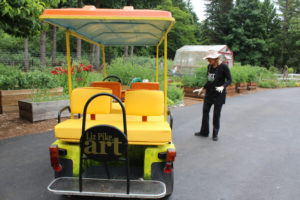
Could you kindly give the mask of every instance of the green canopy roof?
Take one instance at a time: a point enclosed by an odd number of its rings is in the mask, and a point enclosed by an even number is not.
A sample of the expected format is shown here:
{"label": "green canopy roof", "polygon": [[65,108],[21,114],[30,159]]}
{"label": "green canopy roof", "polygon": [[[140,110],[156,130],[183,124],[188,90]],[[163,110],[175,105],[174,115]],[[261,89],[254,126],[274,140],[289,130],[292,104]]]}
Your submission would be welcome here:
{"label": "green canopy roof", "polygon": [[123,9],[97,9],[93,6],[87,6],[80,9],[48,9],[39,17],[44,21],[56,26],[66,29],[84,38],[103,45],[125,45],[144,46],[142,45],[156,46],[162,40],[165,33],[169,31],[175,20],[172,17],[170,12],[154,10],[134,10],[133,7],[126,7]]}

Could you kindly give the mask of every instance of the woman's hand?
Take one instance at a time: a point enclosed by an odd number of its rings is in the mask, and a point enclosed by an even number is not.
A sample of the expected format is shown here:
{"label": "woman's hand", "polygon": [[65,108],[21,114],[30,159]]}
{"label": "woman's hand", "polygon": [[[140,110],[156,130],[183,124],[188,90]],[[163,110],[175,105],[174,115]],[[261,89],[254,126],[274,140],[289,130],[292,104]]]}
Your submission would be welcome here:
{"label": "woman's hand", "polygon": [[221,94],[223,92],[224,88],[224,86],[218,86],[220,87],[216,87],[216,91],[220,92]]}
{"label": "woman's hand", "polygon": [[203,87],[198,89],[193,90],[193,93],[198,92],[198,95],[200,95],[203,89]]}

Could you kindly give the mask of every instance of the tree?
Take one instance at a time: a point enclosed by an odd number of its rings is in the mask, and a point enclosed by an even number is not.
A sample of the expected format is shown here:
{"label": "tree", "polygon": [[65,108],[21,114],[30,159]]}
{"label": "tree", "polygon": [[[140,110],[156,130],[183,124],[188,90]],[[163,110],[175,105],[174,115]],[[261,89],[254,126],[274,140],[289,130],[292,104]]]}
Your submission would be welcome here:
{"label": "tree", "polygon": [[280,21],[278,16],[276,12],[275,6],[272,4],[270,0],[264,0],[261,7],[261,12],[263,15],[263,22],[265,27],[265,31],[263,37],[266,46],[265,51],[261,52],[263,53],[263,57],[261,58],[260,63],[261,65],[267,67],[274,66],[276,57],[279,57],[279,49],[280,49],[278,41],[278,36],[280,33]]}
{"label": "tree", "polygon": [[[43,22],[39,22],[41,23],[40,42],[40,64],[42,65],[46,65],[46,30],[48,29],[49,25]],[[43,4],[44,4],[45,8],[57,7],[60,2],[64,2],[66,0],[42,0]]]}
{"label": "tree", "polygon": [[44,22],[42,22],[42,27],[44,24],[44,27],[42,29],[40,33],[40,64],[42,65],[46,65],[46,27],[48,27],[48,26],[47,24],[46,26]]}
{"label": "tree", "polygon": [[297,17],[299,20],[299,7],[300,5],[299,0],[277,0],[277,4],[279,5],[279,10],[281,13],[282,20],[281,23],[281,48],[280,65],[283,66],[288,62],[288,58],[289,56],[287,51],[288,47],[287,48],[287,43],[292,44],[294,43],[288,40],[290,40],[291,28],[295,26],[293,24],[292,26],[292,21],[297,23]]}
{"label": "tree", "polygon": [[[196,29],[197,27],[193,17],[191,14],[182,10],[178,7],[174,7],[171,0],[163,0],[161,4],[157,8],[162,10],[166,10],[171,12],[173,17],[177,20],[173,27],[170,31],[168,35],[168,57],[170,58],[174,58],[177,49],[178,49],[184,45],[191,44],[197,44],[199,43],[196,38],[195,36],[197,31]],[[163,53],[162,49],[159,51]],[[163,48],[162,46],[160,47]]]}
{"label": "tree", "polygon": [[53,30],[52,41],[52,66],[55,66],[56,64],[56,27],[54,26],[52,26]]}
{"label": "tree", "polygon": [[[81,60],[81,39],[77,38],[77,59],[80,60]],[[80,8],[82,7],[82,2],[83,1],[79,0],[77,2],[77,7]]]}
{"label": "tree", "polygon": [[239,0],[231,11],[229,16],[230,32],[225,38],[225,42],[229,45],[235,54],[235,59],[243,64],[260,65],[260,62],[263,57],[263,52],[267,50],[265,41],[264,36],[266,31],[263,19],[263,15],[261,12],[261,3],[257,0],[247,1],[249,0]]}
{"label": "tree", "polygon": [[228,21],[229,14],[233,6],[232,0],[205,0],[207,1],[206,6],[207,19],[205,21],[206,32],[209,36],[210,42],[212,44],[223,44],[224,42],[224,37],[229,34],[230,29],[230,25],[228,24],[229,20]]}
{"label": "tree", "polygon": [[21,1],[1,1],[0,6],[0,11],[1,15],[0,22],[0,28],[6,32],[17,37],[24,37],[24,50],[25,54],[24,59],[24,71],[28,71],[29,66],[28,59],[29,58],[28,53],[28,38],[38,33],[41,25],[38,18],[44,8],[44,3],[39,0],[31,1],[33,0],[25,0]]}

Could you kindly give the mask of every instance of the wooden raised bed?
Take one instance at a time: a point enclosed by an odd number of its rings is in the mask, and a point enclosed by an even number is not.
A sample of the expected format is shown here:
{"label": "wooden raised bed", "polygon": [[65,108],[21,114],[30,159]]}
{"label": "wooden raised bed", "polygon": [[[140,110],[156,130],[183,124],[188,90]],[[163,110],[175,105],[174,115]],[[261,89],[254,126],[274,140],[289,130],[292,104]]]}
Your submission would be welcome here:
{"label": "wooden raised bed", "polygon": [[247,89],[250,90],[256,90],[257,86],[257,82],[248,82],[247,85]]}
{"label": "wooden raised bed", "polygon": [[232,94],[236,93],[236,85],[230,85],[226,87],[226,90],[227,94]]}
{"label": "wooden raised bed", "polygon": [[[57,118],[58,114],[58,111],[64,107],[70,105],[70,104],[69,100],[47,101],[49,102],[33,102],[30,100],[20,100],[18,101],[19,111],[19,115],[21,119],[24,119],[32,122],[44,120],[49,119]],[[70,116],[70,112],[66,111],[62,113],[61,117],[63,117]]]}
{"label": "wooden raised bed", "polygon": [[204,92],[201,93],[201,95],[198,95],[198,93],[194,93],[192,92],[196,89],[198,89],[201,87],[197,88],[183,87],[184,91],[184,96],[198,98],[204,98]]}
{"label": "wooden raised bed", "polygon": [[[18,101],[23,99],[27,99],[31,98],[32,95],[38,91],[39,90],[26,89],[22,89],[20,90],[0,90],[0,114],[6,112],[10,112],[17,111],[18,109]],[[49,89],[49,94],[52,96],[62,95],[63,91],[63,87],[59,88]]]}
{"label": "wooden raised bed", "polygon": [[248,83],[237,83],[236,86],[237,90],[236,88],[237,93],[241,93],[247,91],[247,89]]}

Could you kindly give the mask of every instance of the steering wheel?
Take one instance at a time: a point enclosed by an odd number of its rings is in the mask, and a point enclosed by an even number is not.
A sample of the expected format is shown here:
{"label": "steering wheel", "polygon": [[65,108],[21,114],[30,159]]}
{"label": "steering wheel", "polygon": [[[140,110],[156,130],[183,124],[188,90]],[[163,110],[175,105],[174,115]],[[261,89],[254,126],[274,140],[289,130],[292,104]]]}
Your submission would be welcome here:
{"label": "steering wheel", "polygon": [[106,77],[102,80],[104,81],[108,79],[113,78],[118,79],[118,83],[119,81],[122,85],[122,81],[118,76],[114,75],[111,75]]}

